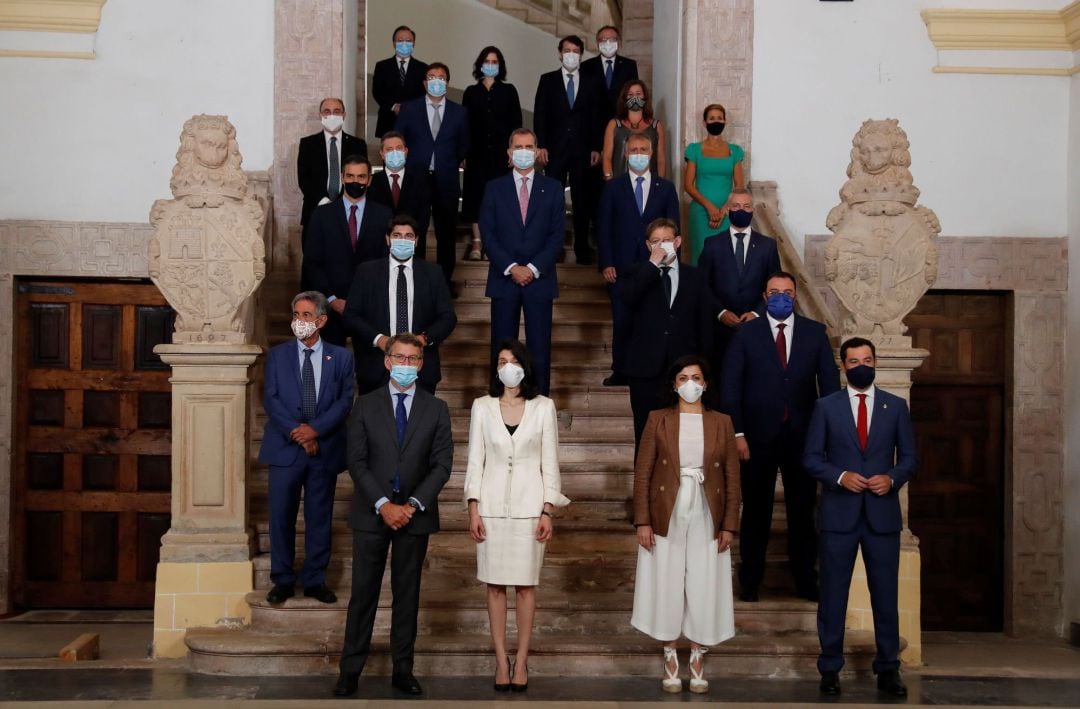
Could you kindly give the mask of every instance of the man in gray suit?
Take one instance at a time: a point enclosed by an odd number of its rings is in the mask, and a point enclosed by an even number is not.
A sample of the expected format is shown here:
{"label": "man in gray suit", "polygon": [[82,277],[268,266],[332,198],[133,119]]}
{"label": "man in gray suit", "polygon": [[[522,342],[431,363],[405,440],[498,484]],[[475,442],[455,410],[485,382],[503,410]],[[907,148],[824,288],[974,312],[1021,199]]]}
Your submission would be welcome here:
{"label": "man in gray suit", "polygon": [[423,365],[423,342],[411,332],[392,336],[386,345],[385,368],[390,371],[390,383],[359,398],[354,406],[347,435],[349,469],[355,488],[349,524],[353,532],[352,594],[349,605],[339,678],[333,692],[337,696],[350,696],[357,691],[359,677],[368,656],[381,586],[390,547],[392,601],[391,644],[393,663],[392,686],[410,695],[423,692],[413,673],[413,652],[417,630],[421,572],[430,534],[439,531],[438,496],[451,474],[453,445],[448,405],[416,385],[417,374]]}

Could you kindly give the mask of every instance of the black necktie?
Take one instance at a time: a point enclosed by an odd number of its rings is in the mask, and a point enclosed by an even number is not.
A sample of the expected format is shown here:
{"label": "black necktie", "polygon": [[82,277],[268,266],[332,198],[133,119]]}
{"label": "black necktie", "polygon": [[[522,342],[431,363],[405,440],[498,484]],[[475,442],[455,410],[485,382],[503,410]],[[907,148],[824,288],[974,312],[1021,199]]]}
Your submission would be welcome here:
{"label": "black necktie", "polygon": [[396,319],[395,334],[408,332],[408,297],[407,284],[404,265],[399,265],[396,286]]}
{"label": "black necktie", "polygon": [[309,348],[304,350],[305,359],[303,364],[301,373],[302,377],[301,381],[302,387],[302,415],[305,422],[309,422],[315,418],[316,410],[316,389],[313,365],[311,361],[313,350]]}
{"label": "black necktie", "polygon": [[661,278],[664,292],[665,304],[669,309],[671,304],[672,284],[670,274],[671,266],[661,266]]}
{"label": "black necktie", "polygon": [[744,232],[736,232],[735,234],[736,238],[735,257],[737,269],[737,272],[741,277],[744,266],[745,257]]}

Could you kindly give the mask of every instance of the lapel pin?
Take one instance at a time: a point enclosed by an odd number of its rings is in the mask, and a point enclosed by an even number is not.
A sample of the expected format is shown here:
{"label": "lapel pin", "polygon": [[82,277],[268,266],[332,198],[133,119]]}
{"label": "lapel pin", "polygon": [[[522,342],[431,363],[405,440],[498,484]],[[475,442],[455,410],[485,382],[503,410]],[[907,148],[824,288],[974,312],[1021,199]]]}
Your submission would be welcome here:
{"label": "lapel pin", "polygon": [[883,409],[887,409],[887,404],[883,404]]}
{"label": "lapel pin", "polygon": [[330,361],[332,360],[332,356],[330,355],[325,355],[325,359],[326,361]]}

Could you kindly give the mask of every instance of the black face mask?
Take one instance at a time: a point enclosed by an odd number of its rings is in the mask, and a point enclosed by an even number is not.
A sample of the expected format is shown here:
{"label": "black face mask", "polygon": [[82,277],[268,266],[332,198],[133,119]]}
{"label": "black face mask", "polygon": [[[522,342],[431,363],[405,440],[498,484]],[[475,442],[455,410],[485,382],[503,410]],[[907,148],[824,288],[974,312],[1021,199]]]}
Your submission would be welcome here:
{"label": "black face mask", "polygon": [[732,209],[728,211],[728,215],[731,225],[739,229],[744,229],[749,226],[752,220],[752,212],[747,211],[740,209]]}
{"label": "black face mask", "polygon": [[716,136],[720,135],[723,131],[726,124],[723,122],[706,122],[706,128],[707,132],[711,135]]}
{"label": "black face mask", "polygon": [[875,376],[875,368],[865,365],[860,365],[846,370],[845,374],[848,382],[857,389],[862,390],[867,388],[874,382]]}
{"label": "black face mask", "polygon": [[344,190],[349,197],[353,199],[358,199],[364,196],[367,188],[367,185],[358,182],[344,183]]}

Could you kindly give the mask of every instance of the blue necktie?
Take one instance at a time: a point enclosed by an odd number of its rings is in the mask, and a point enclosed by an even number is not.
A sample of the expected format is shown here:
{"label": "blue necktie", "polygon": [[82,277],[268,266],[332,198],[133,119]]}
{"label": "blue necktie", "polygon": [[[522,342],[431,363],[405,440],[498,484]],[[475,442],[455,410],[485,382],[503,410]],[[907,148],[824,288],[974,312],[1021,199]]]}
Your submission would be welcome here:
{"label": "blue necktie", "polygon": [[311,361],[312,349],[304,349],[305,360],[302,366],[301,378],[302,390],[302,413],[304,422],[309,422],[315,417],[316,411],[316,390],[313,365]]}
{"label": "blue necktie", "polygon": [[[406,393],[396,393],[397,401],[395,416],[396,420],[397,439],[399,450],[402,445],[404,440],[407,424],[407,413],[405,405]],[[400,473],[396,469],[393,480],[393,488],[395,492],[400,492]]]}
{"label": "blue necktie", "polygon": [[605,77],[606,87],[610,90],[612,84],[613,74],[613,60],[607,60],[606,63]]}
{"label": "blue necktie", "polygon": [[639,211],[639,215],[643,214],[644,210],[643,183],[645,177],[642,176],[636,176],[635,195],[636,203]]}
{"label": "blue necktie", "polygon": [[566,88],[568,101],[571,110],[573,108],[575,101],[575,95],[574,74],[569,74]]}

